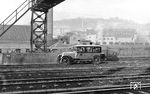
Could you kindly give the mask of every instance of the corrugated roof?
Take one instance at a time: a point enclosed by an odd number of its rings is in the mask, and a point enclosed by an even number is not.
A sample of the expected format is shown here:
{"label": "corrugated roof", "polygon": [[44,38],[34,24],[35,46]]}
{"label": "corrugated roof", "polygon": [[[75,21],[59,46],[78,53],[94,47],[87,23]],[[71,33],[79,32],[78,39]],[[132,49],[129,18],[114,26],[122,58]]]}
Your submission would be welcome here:
{"label": "corrugated roof", "polygon": [[[15,25],[13,26],[0,38],[0,42],[5,41],[13,41],[18,42],[23,41],[21,42],[26,41],[30,41],[30,36],[31,34],[30,33],[31,29],[30,31],[30,26],[26,25]],[[0,30],[1,33],[3,31],[1,30]]]}
{"label": "corrugated roof", "polygon": [[[15,25],[13,26],[0,38],[0,42],[30,42],[31,30],[31,29],[29,25]],[[50,36],[51,35],[47,35],[48,41]],[[0,30],[1,33],[3,31],[1,30]]]}

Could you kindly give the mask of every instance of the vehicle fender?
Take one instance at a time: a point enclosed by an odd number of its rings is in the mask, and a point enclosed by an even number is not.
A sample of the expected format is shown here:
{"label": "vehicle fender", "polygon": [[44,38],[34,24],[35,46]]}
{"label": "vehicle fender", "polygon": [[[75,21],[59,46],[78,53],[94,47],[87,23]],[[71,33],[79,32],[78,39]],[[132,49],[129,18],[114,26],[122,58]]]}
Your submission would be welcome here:
{"label": "vehicle fender", "polygon": [[69,62],[73,62],[74,59],[70,56],[63,56],[62,57],[60,61],[61,63],[61,60],[65,57],[66,57],[71,61]]}
{"label": "vehicle fender", "polygon": [[60,53],[57,57],[57,61],[59,64],[62,57],[62,55]]}
{"label": "vehicle fender", "polygon": [[63,53],[62,54],[62,58],[64,56],[68,56],[72,58],[76,58],[76,53],[74,52],[65,52]]}

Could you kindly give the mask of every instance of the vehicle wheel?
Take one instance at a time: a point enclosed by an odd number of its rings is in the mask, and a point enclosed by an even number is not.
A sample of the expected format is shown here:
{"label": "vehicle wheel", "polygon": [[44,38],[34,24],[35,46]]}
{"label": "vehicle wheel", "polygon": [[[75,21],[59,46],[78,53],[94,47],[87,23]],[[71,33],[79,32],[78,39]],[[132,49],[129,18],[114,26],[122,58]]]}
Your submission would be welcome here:
{"label": "vehicle wheel", "polygon": [[107,58],[106,58],[105,54],[101,54],[100,57],[100,62],[103,63],[105,62]]}
{"label": "vehicle wheel", "polygon": [[61,61],[62,61],[63,64],[67,64],[67,65],[71,64],[71,58],[67,57],[63,57]]}
{"label": "vehicle wheel", "polygon": [[101,60],[100,61],[100,56],[94,56],[93,61],[94,64],[99,64]]}

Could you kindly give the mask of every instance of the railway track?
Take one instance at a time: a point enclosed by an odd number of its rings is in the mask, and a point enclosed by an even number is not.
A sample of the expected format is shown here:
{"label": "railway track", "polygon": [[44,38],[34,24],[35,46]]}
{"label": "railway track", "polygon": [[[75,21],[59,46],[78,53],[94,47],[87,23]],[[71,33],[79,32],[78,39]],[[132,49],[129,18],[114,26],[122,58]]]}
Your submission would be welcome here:
{"label": "railway track", "polygon": [[75,88],[59,89],[48,89],[36,90],[20,91],[11,92],[3,93],[5,92],[1,93],[0,94],[149,94],[150,92],[150,83],[146,84],[141,84],[141,88],[135,89],[132,88],[128,85],[124,85],[108,86],[110,87],[106,86],[100,87],[99,86],[89,87],[83,87]]}
{"label": "railway track", "polygon": [[[112,75],[117,72],[122,71],[120,70],[127,71],[125,70],[130,70],[130,72],[134,71],[135,71],[138,73],[134,73],[134,75],[138,75],[138,74],[142,75],[146,74],[150,74],[150,69],[149,67],[141,74],[137,72],[140,71],[141,71],[143,67],[133,68],[135,67],[127,67],[127,69],[123,70],[124,68],[125,67],[117,67],[115,68],[104,68],[104,70],[102,69],[90,69],[84,70],[86,69],[80,70],[76,69],[75,71],[75,69],[71,70],[73,69],[65,70],[36,70],[32,71],[34,70],[26,71],[12,71],[4,72],[0,72],[0,78],[3,77],[3,79],[11,80],[16,79],[14,80],[23,79],[28,79],[41,78],[46,77],[44,78],[48,78],[52,77],[50,78],[56,77],[54,78],[58,77],[57,78],[62,77],[66,77],[73,76],[71,77],[84,76],[88,76],[86,75],[96,77],[96,76],[99,77],[107,77]],[[127,74],[117,73],[117,76],[127,76],[125,75]],[[127,75],[133,75],[130,73],[128,74]],[[80,71],[80,75],[79,73]],[[115,74],[114,76],[116,76]]]}
{"label": "railway track", "polygon": [[[75,76],[63,77],[59,77],[43,78],[38,78],[34,79],[36,78],[26,79],[18,79],[4,80],[7,82],[3,85],[10,84],[20,84],[20,83],[22,84],[27,83],[42,82],[57,82],[72,81],[81,81],[85,80],[83,81],[88,80],[86,81],[90,80],[91,81],[102,80],[106,79],[104,80],[114,80],[113,82],[117,82],[115,80],[122,80],[121,82],[123,82],[123,80],[132,80],[132,79],[135,80],[140,80],[144,78],[146,82],[147,79],[149,82],[150,76],[150,75],[142,75],[130,74],[128,75],[116,75],[118,76],[111,75],[113,76],[107,75],[97,75],[91,76],[93,75],[87,76]],[[1,82],[3,81],[2,79]]]}
{"label": "railway track", "polygon": [[[123,75],[125,74],[114,75],[110,75],[111,73],[107,72],[106,73],[100,74],[96,74],[96,73],[88,75],[70,75],[66,76],[66,74],[64,77],[62,76],[57,77],[56,75],[54,76],[48,77],[40,78],[40,77],[36,79],[33,77],[34,78],[20,79],[9,79],[1,80],[0,82],[2,83],[0,87],[0,92],[8,92],[15,91],[13,92],[19,91],[36,90],[51,89],[55,89],[64,88],[62,89],[69,88],[85,87],[90,86],[97,86],[110,85],[129,84],[131,82],[135,81],[139,82],[139,81],[143,83],[149,83],[150,81],[150,76],[148,72],[147,73],[139,74],[131,74]],[[111,71],[110,72],[114,71],[111,69]],[[120,67],[119,71],[121,69]],[[79,72],[78,70],[77,73]]]}
{"label": "railway track", "polygon": [[[141,88],[136,89],[132,88],[128,85],[120,85],[105,87],[106,86],[102,87],[99,87],[95,86],[97,87],[93,87],[81,88],[83,89],[76,88],[71,91],[72,90],[68,91],[66,89],[66,92],[63,92],[63,94],[149,94],[150,92],[149,88],[150,90],[150,85],[149,83],[147,84],[143,84],[142,83]],[[62,91],[61,93],[53,93],[56,94],[62,94]]]}
{"label": "railway track", "polygon": [[[0,76],[2,76],[6,79],[24,79],[35,78],[39,77],[37,78],[50,77],[61,77],[76,76],[85,76],[87,75],[92,76],[96,75],[104,77],[110,75],[111,75],[117,72],[122,71],[130,70],[129,72],[137,71],[135,72],[138,72],[133,74],[140,74],[138,73],[142,71],[141,70],[144,70],[145,68],[141,67],[133,68],[135,67],[116,67],[114,68],[107,68],[91,69],[71,69],[65,70],[67,69],[58,70],[54,69],[56,70],[27,70],[21,71],[23,70],[19,71],[7,71],[3,72],[3,71],[0,72]],[[118,73],[116,74],[121,76],[122,74],[123,73]],[[150,73],[150,72],[146,70],[145,74],[146,72],[146,74]],[[149,70],[149,68],[149,67],[145,69]],[[79,73],[80,71],[80,75]],[[124,73],[123,75],[125,75]]]}
{"label": "railway track", "polygon": [[[121,86],[121,89],[123,85],[125,85],[129,87],[130,82],[137,82],[141,81],[143,84],[148,83],[150,83],[150,76],[131,76],[127,77],[110,77],[104,78],[86,77],[67,78],[57,79],[44,79],[46,78],[40,79],[34,79],[30,80],[28,79],[24,80],[27,82],[19,82],[3,84],[0,87],[0,92],[4,93],[7,92],[23,92],[37,90],[37,91],[42,90],[40,91],[48,89],[52,91],[49,93],[55,93],[59,91],[60,89],[65,90],[62,92],[66,91],[66,87],[68,90],[68,88],[72,89],[77,88],[93,87],[97,87],[107,89],[114,89],[114,87],[109,87],[112,86]],[[149,86],[150,84],[146,85]]]}
{"label": "railway track", "polygon": [[[24,65],[10,65],[9,67],[5,66],[0,66],[0,94],[19,94],[17,93],[23,94],[21,93],[30,94],[41,94],[49,93],[47,94],[56,93],[63,93],[68,94],[73,93],[86,93],[84,94],[90,93],[94,94],[99,92],[106,94],[110,92],[120,92],[124,90],[128,92],[132,91],[129,88],[130,82],[141,82],[143,87],[142,88],[143,90],[147,90],[147,88],[150,88],[150,67],[146,65],[138,66],[127,66],[107,67],[102,67],[98,65],[79,67],[78,66],[74,67],[71,66],[63,67],[60,66],[55,68],[50,68],[52,67],[43,64],[41,68],[40,65],[27,67],[30,65],[22,66]],[[140,92],[145,92],[143,91],[137,91]]]}

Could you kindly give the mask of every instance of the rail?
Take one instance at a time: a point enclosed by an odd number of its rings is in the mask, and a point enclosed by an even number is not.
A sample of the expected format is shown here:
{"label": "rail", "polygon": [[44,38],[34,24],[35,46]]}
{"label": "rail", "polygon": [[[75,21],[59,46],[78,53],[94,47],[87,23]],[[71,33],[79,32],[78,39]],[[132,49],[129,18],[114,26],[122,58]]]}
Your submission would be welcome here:
{"label": "rail", "polygon": [[[129,78],[125,80],[126,82],[127,83],[123,83],[120,85],[112,84],[108,84],[100,85],[102,84],[94,85],[93,87],[92,83],[93,84],[95,80],[84,79],[80,80],[81,79],[75,80],[70,80],[70,81],[68,80],[64,81],[56,80],[48,81],[42,80],[39,82],[35,80],[36,81],[23,83],[9,84],[1,85],[1,89],[4,94],[4,92],[8,93],[9,91],[14,92],[31,92],[29,93],[33,92],[32,90],[34,90],[34,92],[35,94],[35,91],[42,92],[40,91],[54,93],[65,92],[65,94],[68,92],[78,93],[81,92],[85,92],[102,91],[119,90],[126,89],[130,89],[130,85],[128,80]],[[150,83],[144,83],[140,85],[143,87],[141,88],[150,87]],[[103,79],[104,80],[100,80],[100,81],[109,82],[109,80]],[[111,78],[111,79],[116,80],[116,79]],[[149,82],[150,82],[150,80],[148,80]],[[90,84],[89,86],[87,85]],[[136,79],[135,77],[134,79]],[[113,83],[115,83],[114,81]]]}

